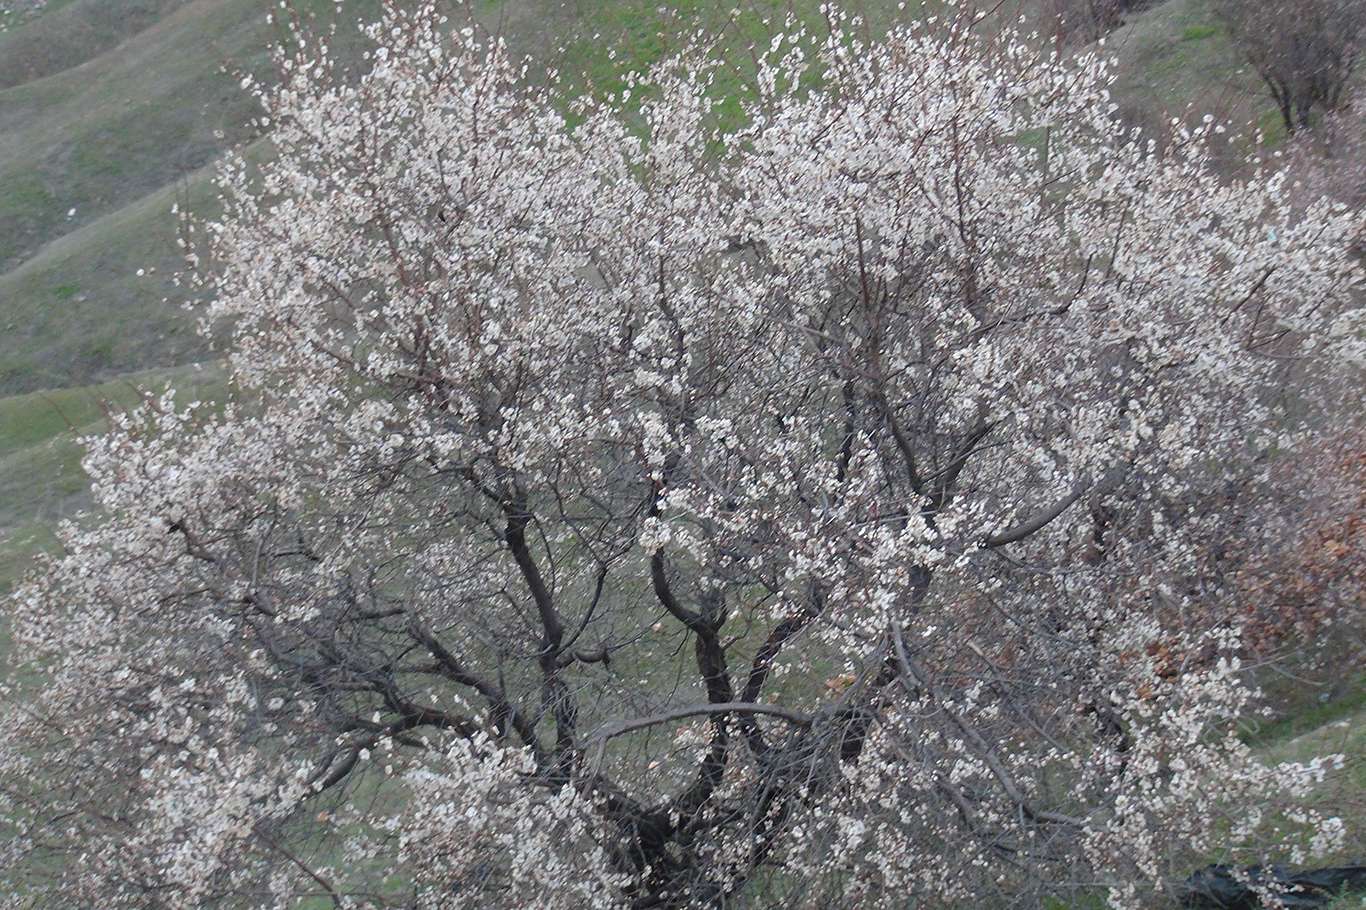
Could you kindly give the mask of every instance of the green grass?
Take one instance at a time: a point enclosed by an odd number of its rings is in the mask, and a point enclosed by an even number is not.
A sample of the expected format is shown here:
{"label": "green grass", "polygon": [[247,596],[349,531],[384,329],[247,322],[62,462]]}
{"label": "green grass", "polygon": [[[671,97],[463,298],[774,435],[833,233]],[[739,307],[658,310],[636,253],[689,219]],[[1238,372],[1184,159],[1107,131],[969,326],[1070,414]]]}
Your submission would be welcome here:
{"label": "green grass", "polygon": [[[40,523],[34,523],[7,530],[0,530],[0,596],[8,594],[34,566],[36,560],[41,554],[55,552],[60,544],[51,525]],[[0,615],[0,659],[8,650],[9,636],[7,628],[8,615]]]}
{"label": "green grass", "polygon": [[1278,110],[1270,109],[1261,113],[1255,121],[1255,128],[1261,133],[1265,147],[1273,150],[1282,146],[1290,138],[1282,116]]}
{"label": "green grass", "polygon": [[[268,47],[278,36],[264,20],[268,5],[256,0],[74,0],[64,10],[52,11],[0,36],[0,394],[94,383],[123,372],[200,360],[207,354],[189,315],[176,306],[185,296],[167,280],[180,265],[169,209],[174,201],[211,217],[217,211],[207,168],[225,148],[251,140],[256,106],[222,67],[263,73],[268,67]],[[380,0],[354,0],[345,6],[345,20],[371,16]],[[343,29],[333,46],[343,58],[356,43],[355,30]],[[304,0],[302,8],[332,9],[326,0]],[[66,43],[54,48],[56,28]],[[94,26],[118,20],[112,31]]]}
{"label": "green grass", "polygon": [[0,35],[0,88],[47,76],[79,64],[116,46],[187,0],[152,0],[101,2],[89,0],[48,0],[40,13],[14,20],[11,35],[19,32],[22,24],[23,38]]}
{"label": "green grass", "polygon": [[89,503],[86,478],[80,466],[82,451],[77,438],[101,431],[107,410],[120,410],[137,404],[143,391],[158,391],[170,384],[176,388],[182,400],[218,401],[227,395],[222,369],[211,366],[139,373],[96,386],[37,392],[0,399],[0,594],[5,593],[22,574],[38,552],[49,550],[56,541],[52,531],[60,520],[77,516]]}
{"label": "green grass", "polygon": [[222,384],[222,373],[216,366],[199,369],[189,367],[168,371],[144,371],[95,386],[35,392],[0,399],[0,460],[26,449],[52,442],[72,432],[81,431],[102,420],[107,407],[121,408],[133,405],[140,400],[140,389],[157,389],[171,383],[191,394],[203,396],[214,393]]}
{"label": "green grass", "polygon": [[[1244,733],[1244,740],[1255,747],[1257,758],[1269,764],[1289,761],[1304,762],[1334,754],[1344,756],[1343,768],[1333,771],[1303,804],[1326,815],[1342,817],[1348,828],[1347,843],[1336,853],[1313,863],[1317,866],[1354,863],[1366,856],[1366,832],[1361,829],[1366,820],[1366,687],[1366,679],[1359,679],[1357,685],[1341,698],[1291,712],[1279,720]],[[1044,905],[1049,910],[1102,910],[1106,905],[1101,893],[1085,893],[1069,900],[1053,899]],[[1327,910],[1356,910],[1366,905],[1366,893],[1343,894],[1327,906]],[[1228,861],[1226,857],[1212,856],[1188,860],[1190,871],[1208,863]]]}
{"label": "green grass", "polygon": [[[1239,54],[1218,22],[1211,0],[1169,0],[1132,15],[1107,41],[1105,51],[1118,59],[1118,78],[1113,93],[1124,119],[1160,135],[1169,119],[1197,120],[1206,113],[1233,124],[1235,131],[1243,131],[1275,108],[1256,75]],[[1252,149],[1250,141],[1222,150],[1229,160],[1224,163],[1231,169]]]}
{"label": "green grass", "polygon": [[[602,99],[619,96],[630,73],[644,73],[679,50],[692,36],[700,33],[715,37],[711,58],[718,65],[711,90],[716,125],[727,131],[743,123],[743,103],[754,99],[751,83],[754,67],[748,46],[765,48],[790,15],[817,35],[826,27],[819,0],[681,0],[667,5],[645,0],[618,0],[597,5],[568,25],[568,38],[555,57],[566,76],[562,90],[565,97],[589,94]],[[866,0],[841,4],[846,12],[859,14],[873,32],[887,28],[895,19],[912,16],[921,6],[920,1],[899,5],[888,0]],[[651,94],[648,86],[636,93],[631,106]],[[513,0],[501,6],[517,6]],[[807,78],[818,78],[813,71]]]}
{"label": "green grass", "polygon": [[77,1],[75,0],[48,0],[41,8],[21,8],[24,4],[16,5],[12,3],[0,5],[0,36],[12,29],[35,22],[43,17],[59,11]]}
{"label": "green grass", "polygon": [[1055,898],[1049,898],[1045,900],[1043,906],[1044,910],[1106,910],[1107,904],[1104,896],[1098,893],[1081,896],[1066,900]]}
{"label": "green grass", "polygon": [[[96,43],[85,49],[94,54],[52,74],[13,85],[0,93],[0,109],[8,111],[4,141],[0,145],[0,268],[11,267],[60,235],[131,202],[214,159],[227,142],[245,138],[252,104],[218,67],[239,56],[247,65],[260,65],[265,37],[258,4],[240,0],[207,5],[176,0],[100,0],[103,15],[123,14],[131,21],[147,21],[157,5],[165,13],[112,49]],[[10,53],[45,47],[44,36],[28,33],[51,20],[46,19],[7,35]],[[18,196],[8,190],[13,185],[27,189]],[[67,11],[90,8],[87,0]],[[1,49],[0,59],[12,59]]]}
{"label": "green grass", "polygon": [[[1300,805],[1326,816],[1342,818],[1347,828],[1344,846],[1329,855],[1311,861],[1314,867],[1360,863],[1366,855],[1366,738],[1366,677],[1358,669],[1345,679],[1335,679],[1321,686],[1300,684],[1293,692],[1276,692],[1270,697],[1280,716],[1271,722],[1250,725],[1242,731],[1241,738],[1252,747],[1257,758],[1264,763],[1306,762],[1335,755],[1342,757],[1342,766],[1329,772]],[[1330,905],[1337,910],[1362,906],[1366,894],[1343,895]],[[1226,857],[1214,856],[1195,863],[1228,861]],[[1335,696],[1324,701],[1321,696],[1330,694]]]}
{"label": "green grass", "polygon": [[[1344,765],[1317,788],[1307,801],[1307,806],[1329,816],[1341,817],[1347,825],[1347,838],[1343,848],[1322,861],[1322,866],[1362,862],[1366,855],[1366,786],[1366,699],[1359,687],[1354,694],[1317,712],[1307,712],[1301,724],[1288,724],[1275,729],[1287,737],[1267,744],[1258,751],[1268,761],[1309,761],[1315,758],[1336,754],[1343,756]],[[1366,905],[1366,893],[1341,896],[1330,905],[1338,910]]]}
{"label": "green grass", "polygon": [[[1340,781],[1354,801],[1341,808],[1359,808],[1366,797],[1366,699],[1359,690],[1350,697],[1332,705],[1324,706],[1323,712],[1305,717],[1302,723],[1284,725],[1275,729],[1283,738],[1264,740],[1258,747],[1258,753],[1269,761],[1306,761],[1323,755],[1342,754],[1345,760]],[[1363,832],[1357,831],[1357,849],[1366,849]]]}
{"label": "green grass", "polygon": [[210,356],[206,343],[195,331],[193,317],[178,305],[185,298],[170,280],[182,264],[175,246],[175,225],[169,210],[178,199],[210,213],[216,208],[208,180],[201,175],[179,187],[160,189],[55,241],[18,267],[0,276],[0,392],[22,392],[36,389],[88,385],[119,374],[151,367],[167,367]]}
{"label": "green grass", "polygon": [[[267,38],[260,4],[244,0],[76,0],[0,37],[0,393],[86,384],[123,372],[204,357],[187,313],[160,304],[163,298],[179,299],[164,277],[178,266],[170,210],[179,180],[192,175],[229,143],[246,138],[251,105],[218,66],[235,58],[259,66]],[[142,267],[156,268],[153,280],[134,280]],[[204,198],[206,190],[186,187],[185,194]]]}
{"label": "green grass", "polygon": [[1347,693],[1342,697],[1300,707],[1269,723],[1251,725],[1240,734],[1244,742],[1256,747],[1274,745],[1331,725],[1366,712],[1366,676],[1358,676],[1354,684],[1347,687]]}
{"label": "green grass", "polygon": [[1217,25],[1193,25],[1185,28],[1182,33],[1182,41],[1198,41],[1213,37],[1221,32]]}

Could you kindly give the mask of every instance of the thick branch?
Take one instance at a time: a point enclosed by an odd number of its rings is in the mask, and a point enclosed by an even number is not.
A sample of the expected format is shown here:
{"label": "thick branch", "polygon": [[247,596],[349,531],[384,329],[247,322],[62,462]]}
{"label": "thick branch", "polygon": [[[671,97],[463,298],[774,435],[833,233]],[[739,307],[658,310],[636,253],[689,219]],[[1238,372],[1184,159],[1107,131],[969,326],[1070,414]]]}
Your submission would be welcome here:
{"label": "thick branch", "polygon": [[1088,482],[1083,481],[1076,486],[1071,493],[1053,505],[1034,514],[1020,524],[983,539],[982,546],[992,548],[1017,542],[1026,538],[1041,530],[1057,518],[1085,494],[1089,486]]}
{"label": "thick branch", "polygon": [[526,540],[525,531],[531,517],[523,502],[513,502],[504,507],[509,517],[505,532],[505,539],[531,594],[542,623],[544,635],[543,652],[557,652],[564,635],[563,625],[554,607],[553,599],[533,558]]}
{"label": "thick branch", "polygon": [[799,726],[806,727],[811,725],[813,718],[809,715],[776,705],[747,702],[727,702],[721,703],[689,706],[637,719],[610,722],[598,728],[585,742],[590,745],[601,746],[608,740],[630,732],[685,718],[697,716],[715,716],[733,713],[762,714],[781,718]]}
{"label": "thick branch", "polygon": [[506,720],[516,732],[525,745],[532,749],[539,763],[542,751],[541,745],[532,726],[524,715],[508,700],[504,691],[491,682],[468,671],[454,654],[447,649],[432,633],[416,622],[411,622],[408,633],[428,650],[437,661],[442,674],[452,681],[475,689],[487,700],[496,723],[500,725]]}

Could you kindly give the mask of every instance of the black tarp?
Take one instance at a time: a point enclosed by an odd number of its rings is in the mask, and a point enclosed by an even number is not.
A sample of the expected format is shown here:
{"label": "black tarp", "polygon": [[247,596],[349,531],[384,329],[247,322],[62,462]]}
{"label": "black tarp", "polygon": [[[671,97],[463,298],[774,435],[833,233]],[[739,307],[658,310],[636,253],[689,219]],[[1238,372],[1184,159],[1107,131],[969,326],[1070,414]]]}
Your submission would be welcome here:
{"label": "black tarp", "polygon": [[1224,865],[1212,865],[1196,872],[1183,883],[1182,904],[1191,908],[1215,908],[1219,910],[1260,910],[1264,905],[1258,895],[1258,889],[1270,887],[1277,896],[1280,904],[1270,904],[1294,910],[1322,907],[1343,892],[1366,889],[1366,864],[1296,871],[1278,865],[1249,867],[1238,869]]}

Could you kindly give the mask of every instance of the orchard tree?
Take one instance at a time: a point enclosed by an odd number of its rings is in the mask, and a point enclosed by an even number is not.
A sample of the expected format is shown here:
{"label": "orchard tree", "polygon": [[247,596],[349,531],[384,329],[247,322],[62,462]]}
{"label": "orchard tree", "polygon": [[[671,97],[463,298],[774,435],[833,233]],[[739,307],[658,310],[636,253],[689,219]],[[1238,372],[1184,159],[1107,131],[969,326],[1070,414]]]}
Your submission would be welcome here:
{"label": "orchard tree", "polygon": [[20,588],[12,607],[25,689],[11,699],[0,754],[10,827],[6,885],[19,905],[157,908],[291,906],[310,896],[339,907],[1032,906],[1048,894],[1099,886],[1115,907],[1144,907],[1198,856],[1298,858],[1336,846],[1343,824],[1296,807],[1332,764],[1260,765],[1233,726],[1253,698],[1211,565],[1224,530],[1217,498],[1230,482],[1267,476],[1271,453],[1312,441],[1308,412],[1275,394],[1288,364],[1308,359],[1347,373],[1363,356],[1359,269],[1346,250],[1360,217],[1325,202],[1293,216],[1274,172],[1222,183],[1207,164],[1221,129],[1208,123],[1159,143],[1116,127],[1102,60],[1039,55],[1013,34],[984,37],[966,13],[899,28],[868,42],[833,17],[824,33],[789,27],[754,56],[747,126],[725,135],[713,128],[715,66],[701,49],[671,59],[606,101],[561,111],[497,42],[396,4],[373,29],[368,73],[346,80],[319,37],[279,56],[280,83],[256,87],[277,154],[222,167],[223,217],[195,228],[186,248],[207,304],[206,326],[227,326],[234,401],[222,409],[156,395],[88,445],[99,518],[64,529],[64,549]]}

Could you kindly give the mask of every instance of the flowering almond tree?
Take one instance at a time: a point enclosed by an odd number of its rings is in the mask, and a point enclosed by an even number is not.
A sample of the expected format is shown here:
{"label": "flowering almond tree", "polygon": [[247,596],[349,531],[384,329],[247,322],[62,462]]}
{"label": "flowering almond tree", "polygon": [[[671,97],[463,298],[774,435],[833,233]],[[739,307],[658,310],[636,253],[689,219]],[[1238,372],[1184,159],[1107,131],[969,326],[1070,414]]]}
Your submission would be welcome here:
{"label": "flowering almond tree", "polygon": [[1343,826],[1294,807],[1332,764],[1261,766],[1238,741],[1232,725],[1251,699],[1213,576],[1225,484],[1266,472],[1269,452],[1311,439],[1277,393],[1288,362],[1361,360],[1360,273],[1346,250],[1360,218],[1323,203],[1293,218],[1276,174],[1222,183],[1207,168],[1211,124],[1158,144],[1115,127],[1101,61],[1037,56],[1017,37],[981,37],[967,17],[899,29],[878,42],[792,31],[756,54],[749,125],[727,136],[711,129],[711,68],[700,51],[670,61],[605,105],[579,104],[573,128],[500,47],[421,8],[385,14],[363,79],[342,80],[321,39],[280,57],[281,83],[258,91],[279,153],[266,164],[229,163],[220,176],[227,213],[191,242],[212,325],[228,325],[236,400],[223,410],[154,396],[89,446],[99,520],[65,529],[65,547],[14,598],[15,632],[29,694],[12,706],[0,745],[10,840],[6,884],[20,904],[152,908],[268,906],[407,907],[1033,906],[1047,894],[1098,887],[1115,907],[1145,907],[1200,856],[1296,858],[1335,846]]}

